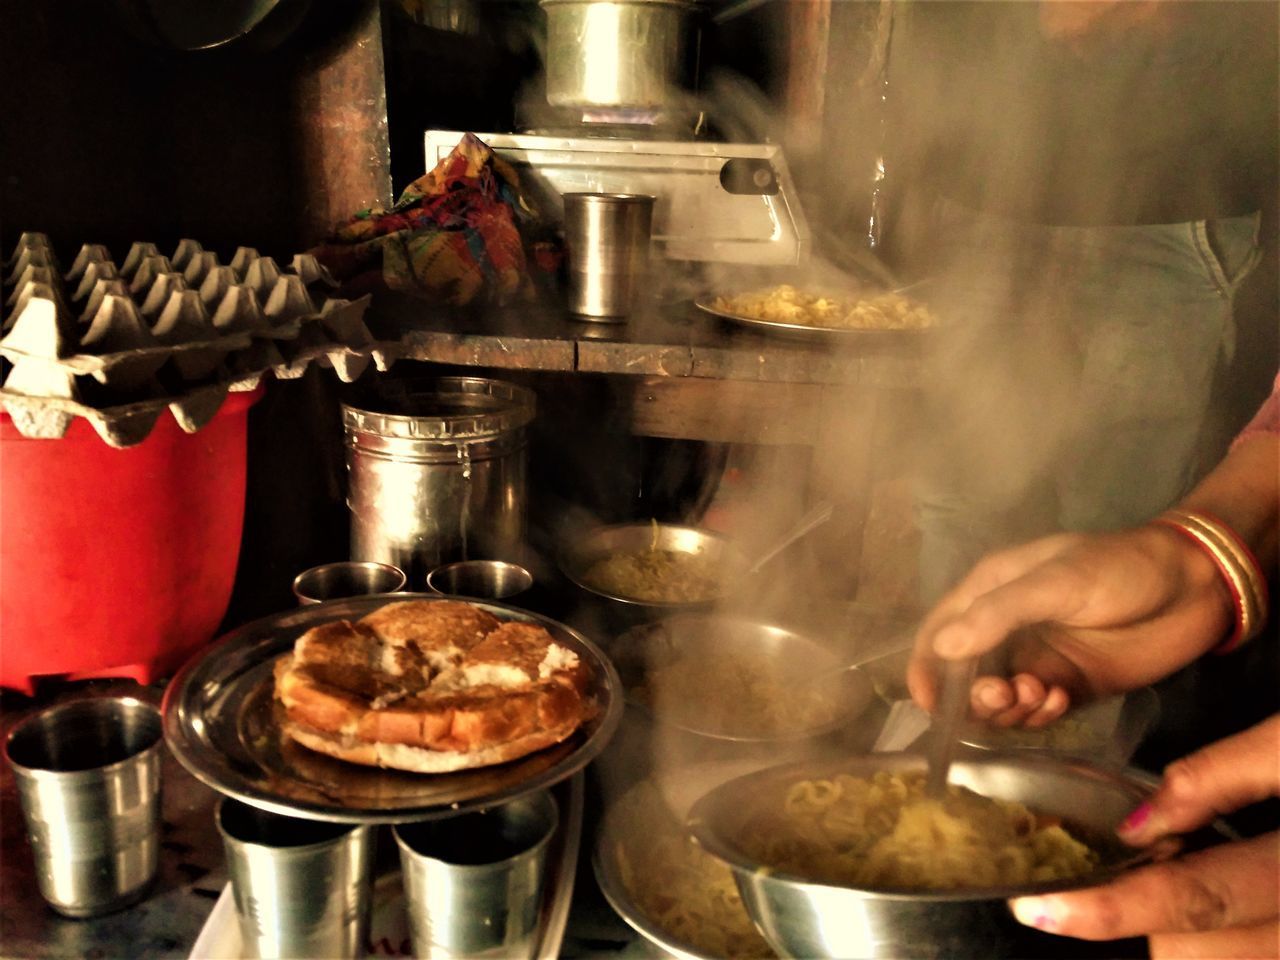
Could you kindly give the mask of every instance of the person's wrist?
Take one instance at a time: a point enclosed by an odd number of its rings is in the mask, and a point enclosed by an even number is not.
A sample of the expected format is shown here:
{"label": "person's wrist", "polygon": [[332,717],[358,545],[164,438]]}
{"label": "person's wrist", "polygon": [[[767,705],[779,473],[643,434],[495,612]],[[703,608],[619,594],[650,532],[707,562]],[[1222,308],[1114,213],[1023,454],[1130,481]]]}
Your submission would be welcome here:
{"label": "person's wrist", "polygon": [[1148,549],[1162,559],[1158,561],[1166,569],[1178,595],[1201,606],[1206,626],[1202,652],[1207,652],[1215,647],[1235,629],[1236,615],[1234,599],[1213,559],[1192,539],[1182,531],[1163,523],[1149,522],[1142,529],[1150,543]]}
{"label": "person's wrist", "polygon": [[[1227,525],[1210,513],[1173,508],[1152,519],[1151,528],[1164,527],[1181,537],[1192,552],[1184,554],[1187,574],[1201,582],[1206,574],[1206,561],[1211,567],[1219,605],[1225,604],[1228,627],[1224,632],[1225,639],[1212,650],[1216,653],[1228,653],[1260,633],[1268,613],[1267,583],[1248,545]],[[1196,553],[1203,559],[1197,562]]]}

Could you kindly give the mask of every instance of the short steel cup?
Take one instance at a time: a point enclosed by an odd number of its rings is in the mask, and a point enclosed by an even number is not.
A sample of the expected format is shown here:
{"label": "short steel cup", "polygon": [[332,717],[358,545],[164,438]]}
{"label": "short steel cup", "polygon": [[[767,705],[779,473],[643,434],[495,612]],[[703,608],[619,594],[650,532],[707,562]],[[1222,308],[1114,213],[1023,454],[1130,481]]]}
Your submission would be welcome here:
{"label": "short steel cup", "polygon": [[56,911],[69,917],[86,918],[114,911],[142,900],[155,878],[158,865],[162,744],[162,721],[156,706],[131,697],[99,697],[55,705],[18,724],[6,741],[6,756],[15,773],[23,813],[29,831],[40,893]]}
{"label": "short steel cup", "polygon": [[596,193],[563,194],[569,289],[569,311],[584,320],[622,321],[633,312],[645,283],[649,264],[654,197],[649,195]]}
{"label": "short steel cup", "polygon": [[477,813],[395,826],[394,832],[399,849],[414,955],[429,960],[452,960],[456,957],[530,959],[536,950],[549,844],[557,825],[558,809],[554,798],[545,791]]}
{"label": "short steel cup", "polygon": [[375,834],[370,826],[300,819],[266,812],[225,796],[217,804],[216,819],[223,843],[246,956],[262,958],[323,957],[328,958],[354,958],[362,954],[367,934]]}
{"label": "short steel cup", "polygon": [[393,565],[369,561],[340,561],[310,568],[297,575],[293,582],[292,589],[301,606],[342,598],[396,592],[404,587],[407,581],[405,572]]}
{"label": "short steel cup", "polygon": [[428,589],[436,593],[482,599],[498,600],[515,596],[528,590],[533,584],[533,576],[528,570],[517,564],[495,560],[470,560],[442,565],[429,572],[426,581]]}

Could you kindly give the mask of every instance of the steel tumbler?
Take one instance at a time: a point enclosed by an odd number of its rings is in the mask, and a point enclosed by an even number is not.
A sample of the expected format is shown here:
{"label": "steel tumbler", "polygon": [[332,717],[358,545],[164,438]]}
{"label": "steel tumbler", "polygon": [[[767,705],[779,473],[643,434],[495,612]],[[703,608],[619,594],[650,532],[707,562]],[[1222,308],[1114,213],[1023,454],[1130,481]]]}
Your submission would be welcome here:
{"label": "steel tumbler", "polygon": [[156,706],[131,697],[100,697],[68,702],[45,709],[19,724],[6,740],[6,755],[14,771],[23,812],[29,831],[40,893],[58,913],[77,918],[90,917],[120,909],[143,899],[155,878],[158,866],[162,732],[161,716]]}
{"label": "steel tumbler", "polygon": [[648,271],[654,196],[638,194],[567,193],[563,195],[568,269],[570,312],[585,319],[621,321],[634,311]]}
{"label": "steel tumbler", "polygon": [[224,796],[218,803],[216,819],[223,841],[246,956],[264,958],[322,957],[329,958],[355,958],[363,951],[368,928],[374,834],[369,826],[309,820],[274,814]]}
{"label": "steel tumbler", "polygon": [[499,600],[509,599],[525,592],[533,586],[533,576],[526,568],[517,564],[498,560],[468,560],[443,565],[434,569],[427,574],[426,585],[430,591],[444,595],[462,596],[480,599]]}
{"label": "steel tumbler", "polygon": [[544,791],[481,812],[396,826],[394,832],[399,848],[412,943],[416,957],[432,960],[453,960],[457,958],[495,958],[527,960],[536,950],[549,844],[557,825],[558,809],[553,797]]}
{"label": "steel tumbler", "polygon": [[395,592],[403,589],[407,581],[404,571],[393,565],[369,561],[339,561],[309,568],[296,576],[292,585],[293,592],[300,605],[305,606],[336,599]]}

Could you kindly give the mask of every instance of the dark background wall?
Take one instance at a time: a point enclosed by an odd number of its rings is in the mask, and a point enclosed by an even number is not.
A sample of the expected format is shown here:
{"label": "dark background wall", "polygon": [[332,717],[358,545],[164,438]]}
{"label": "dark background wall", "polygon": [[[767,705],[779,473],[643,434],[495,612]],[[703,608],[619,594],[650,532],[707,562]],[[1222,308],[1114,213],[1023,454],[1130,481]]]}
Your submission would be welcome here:
{"label": "dark background wall", "polygon": [[305,204],[306,176],[298,149],[297,82],[334,55],[354,26],[363,5],[345,2],[307,4],[288,36],[193,52],[167,49],[130,30],[120,4],[53,0],[31,3],[4,0],[0,5],[0,87],[4,98],[0,113],[0,240],[7,256],[21,230],[45,231],[64,254],[86,241],[103,242],[120,258],[134,240],[152,240],[166,250],[187,235],[229,255],[238,244],[250,244],[277,255],[294,252],[303,241],[300,213]]}

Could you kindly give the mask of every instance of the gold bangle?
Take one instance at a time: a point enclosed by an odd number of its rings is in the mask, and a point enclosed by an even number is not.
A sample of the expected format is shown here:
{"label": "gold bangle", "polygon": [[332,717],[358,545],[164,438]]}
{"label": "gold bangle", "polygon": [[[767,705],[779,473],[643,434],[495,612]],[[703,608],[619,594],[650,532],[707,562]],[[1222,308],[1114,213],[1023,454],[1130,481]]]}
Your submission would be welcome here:
{"label": "gold bangle", "polygon": [[1221,574],[1232,597],[1235,611],[1235,625],[1230,636],[1212,651],[1219,654],[1231,652],[1260,633],[1268,615],[1268,593],[1267,582],[1247,544],[1226,524],[1206,512],[1170,509],[1156,517],[1154,522],[1175,528],[1194,540],[1211,558]]}

